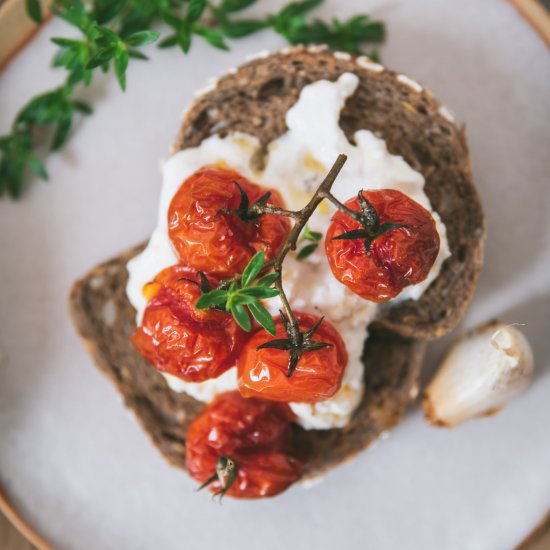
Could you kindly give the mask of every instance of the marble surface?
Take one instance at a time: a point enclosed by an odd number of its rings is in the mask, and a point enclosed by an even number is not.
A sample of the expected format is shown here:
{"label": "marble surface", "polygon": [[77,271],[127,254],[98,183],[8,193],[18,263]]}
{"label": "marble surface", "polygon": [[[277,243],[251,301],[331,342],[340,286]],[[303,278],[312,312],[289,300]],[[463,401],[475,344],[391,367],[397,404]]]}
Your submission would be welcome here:
{"label": "marble surface", "polygon": [[[81,95],[95,103],[96,113],[78,128],[67,149],[49,158],[50,183],[36,182],[20,203],[0,202],[0,481],[33,524],[59,548],[97,549],[204,548],[272,549],[285,547],[407,549],[484,550],[512,548],[544,517],[550,505],[550,399],[550,325],[550,217],[546,214],[550,199],[550,125],[550,54],[541,40],[507,3],[497,0],[333,1],[327,1],[318,14],[346,16],[364,9],[387,22],[389,33],[382,54],[385,64],[418,79],[454,110],[459,122],[467,125],[476,181],[485,206],[489,228],[485,267],[473,305],[458,332],[497,316],[506,321],[521,323],[535,350],[537,373],[532,388],[500,415],[448,431],[428,427],[415,406],[391,436],[350,463],[331,472],[324,482],[312,488],[295,487],[277,499],[258,502],[225,501],[224,506],[213,505],[208,495],[194,493],[195,484],[183,473],[167,466],[118,399],[111,385],[93,366],[72,327],[67,313],[67,295],[71,282],[95,264],[145,239],[154,226],[160,181],[158,166],[177,130],[181,112],[210,75],[218,75],[260,49],[283,46],[282,40],[269,32],[233,44],[231,53],[216,52],[197,39],[190,56],[150,48],[152,62],[130,64],[127,92],[123,96],[112,79],[100,79]],[[24,100],[60,82],[61,74],[47,67],[54,50],[48,37],[67,34],[69,28],[55,20],[0,75],[0,133],[4,132]],[[431,345],[426,367],[427,374],[455,335]],[[282,1],[268,2],[273,11]]]}

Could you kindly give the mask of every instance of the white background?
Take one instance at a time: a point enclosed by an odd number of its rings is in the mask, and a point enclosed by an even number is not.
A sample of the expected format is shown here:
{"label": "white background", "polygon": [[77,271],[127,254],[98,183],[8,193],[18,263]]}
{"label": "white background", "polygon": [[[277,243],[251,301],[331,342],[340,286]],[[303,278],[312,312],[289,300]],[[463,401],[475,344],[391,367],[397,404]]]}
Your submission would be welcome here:
{"label": "white background", "polygon": [[[158,165],[178,129],[180,114],[206,79],[244,61],[247,54],[284,45],[271,31],[233,44],[231,53],[216,52],[196,38],[188,58],[176,50],[160,51],[150,46],[151,63],[132,62],[128,74],[128,91],[122,95],[113,79],[100,78],[81,95],[93,101],[97,112],[80,126],[66,150],[47,159],[51,182],[36,182],[19,204],[0,200],[0,479],[31,522],[61,549],[274,549],[283,548],[503,550],[519,542],[550,508],[550,276],[550,54],[541,40],[508,3],[496,0],[328,1],[319,14],[345,16],[365,10],[387,22],[389,39],[381,51],[385,63],[420,80],[455,111],[458,120],[467,124],[476,182],[484,202],[489,226],[485,269],[468,317],[459,331],[497,316],[507,321],[523,323],[536,353],[537,371],[533,387],[498,417],[473,422],[451,432],[426,426],[416,406],[390,438],[329,475],[325,482],[309,490],[297,486],[275,500],[213,504],[207,494],[194,494],[195,484],[182,472],[168,466],[120,403],[112,386],[92,365],[71,325],[67,311],[67,295],[71,282],[97,263],[147,238],[154,225],[160,181]],[[31,96],[59,83],[63,75],[47,67],[55,50],[48,37],[70,33],[67,25],[55,20],[0,74],[0,133],[5,133],[18,108]],[[431,347],[427,371],[448,344],[449,337]],[[282,2],[261,2],[274,11]]]}

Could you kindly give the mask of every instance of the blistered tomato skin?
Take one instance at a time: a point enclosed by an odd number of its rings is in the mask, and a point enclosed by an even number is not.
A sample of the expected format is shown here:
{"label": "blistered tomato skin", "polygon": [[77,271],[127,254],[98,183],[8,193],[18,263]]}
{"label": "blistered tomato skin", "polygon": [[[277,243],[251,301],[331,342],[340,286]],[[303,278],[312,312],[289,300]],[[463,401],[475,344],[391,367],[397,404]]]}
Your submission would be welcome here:
{"label": "blistered tomato skin", "polygon": [[[237,465],[237,478],[225,494],[237,498],[256,498],[273,496],[283,491],[300,477],[302,467],[300,462],[291,454],[292,434],[291,422],[293,417],[287,405],[254,399],[245,399],[237,392],[229,392],[220,395],[193,421],[188,430],[186,441],[186,466],[191,476],[202,484],[211,477],[216,470],[216,464],[221,455],[229,455]],[[221,483],[217,480],[208,487],[215,493],[221,490]]]}
{"label": "blistered tomato skin", "polygon": [[[132,341],[139,352],[159,370],[172,374],[188,382],[199,382],[219,376],[229,368],[235,365],[238,354],[248,336],[236,323],[231,315],[222,311],[210,309],[197,310],[194,305],[201,294],[199,287],[184,278],[198,281],[197,273],[182,266],[173,266],[160,272],[152,283],[147,284],[143,291],[149,300],[141,324],[132,336]],[[210,282],[214,287],[218,281],[210,277]]]}
{"label": "blistered tomato skin", "polygon": [[[333,396],[340,388],[343,375],[348,362],[348,357],[345,345],[339,333],[328,321],[323,320],[312,340],[333,345],[319,350],[304,352],[298,363],[295,371],[289,379],[288,374],[289,351],[267,348],[257,350],[257,347],[272,339],[287,338],[282,321],[279,317],[275,322],[276,334],[274,338],[263,330],[257,331],[246,344],[238,360],[238,389],[244,397],[254,397],[283,402],[316,402],[325,400]],[[294,312],[302,332],[314,326],[320,317],[306,313]]]}
{"label": "blistered tomato skin", "polygon": [[[269,190],[264,188],[251,182],[235,171],[214,167],[207,167],[201,169],[184,181],[172,200],[168,213],[169,237],[178,254],[181,263],[198,270],[226,277],[242,272],[246,265],[255,253],[261,250],[265,253],[266,261],[272,259],[281,249],[290,230],[290,223],[287,217],[267,214],[254,221],[244,222],[234,213],[220,212],[225,209],[237,209],[240,203],[240,195],[235,180],[247,194],[250,204],[255,202]],[[283,207],[283,201],[277,191],[270,190],[272,194],[268,204]]]}
{"label": "blistered tomato skin", "polygon": [[[427,210],[403,193],[391,189],[366,191],[362,192],[374,207],[382,224],[389,222],[401,224],[404,226],[384,233],[372,241],[370,257],[366,253],[364,239],[344,240],[333,239],[349,231],[361,229],[361,224],[342,211],[338,211],[333,217],[326,236],[325,244],[326,252],[332,272],[338,280],[364,299],[376,302],[384,302],[396,296],[407,286],[419,283],[426,278],[439,252],[440,242],[433,217]],[[358,199],[354,198],[344,204],[352,210],[360,212]]]}

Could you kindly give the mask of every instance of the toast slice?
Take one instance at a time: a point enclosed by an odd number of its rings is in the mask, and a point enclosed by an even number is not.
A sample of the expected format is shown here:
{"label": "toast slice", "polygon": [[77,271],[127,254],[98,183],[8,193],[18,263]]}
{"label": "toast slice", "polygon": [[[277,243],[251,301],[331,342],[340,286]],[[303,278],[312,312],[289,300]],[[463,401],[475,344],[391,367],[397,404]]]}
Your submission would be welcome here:
{"label": "toast slice", "polygon": [[[213,89],[198,97],[185,114],[173,151],[196,146],[204,139],[215,134],[222,136],[238,131],[254,135],[264,146],[286,132],[285,115],[289,108],[296,102],[303,87],[321,79],[335,81],[344,72],[354,72],[360,79],[359,89],[347,100],[339,123],[351,142],[356,130],[367,129],[384,139],[390,152],[401,156],[426,178],[425,191],[446,227],[451,255],[445,262],[439,275],[419,300],[407,300],[396,306],[385,308],[378,320],[380,324],[405,336],[424,339],[440,337],[454,328],[462,318],[474,292],[482,266],[485,224],[481,203],[472,181],[470,161],[464,131],[456,127],[448,110],[436,101],[431,93],[412,80],[371,62],[367,58],[331,52],[318,46],[308,47],[289,48],[249,62],[233,73],[219,79]],[[254,160],[262,164],[262,150]]]}
{"label": "toast slice", "polygon": [[[139,355],[130,341],[130,336],[136,327],[134,310],[126,296],[127,262],[143,248],[137,247],[95,268],[73,286],[70,297],[70,308],[74,323],[88,350],[98,367],[115,385],[128,408],[132,410],[154,444],[172,465],[185,469],[185,437],[189,424],[205,405],[184,393],[176,393],[169,388],[161,374]],[[416,397],[418,379],[425,346],[421,341],[403,337],[382,327],[371,329],[364,350],[366,389],[362,402],[348,425],[344,429],[322,430],[303,430],[296,425],[298,448],[305,463],[304,478],[317,476],[360,451],[399,421],[410,399]]]}
{"label": "toast slice", "polygon": [[[255,135],[264,146],[286,131],[285,113],[295,103],[303,86],[320,79],[336,80],[343,72],[353,72],[361,78],[358,90],[347,102],[341,118],[341,125],[350,140],[356,130],[367,128],[384,138],[391,153],[402,155],[410,165],[424,174],[427,194],[446,225],[452,255],[444,264],[440,275],[418,302],[410,300],[384,310],[378,321],[369,327],[364,353],[366,392],[349,425],[342,429],[306,431],[296,426],[297,440],[306,465],[304,477],[317,476],[363,449],[400,420],[408,402],[416,397],[420,368],[426,340],[445,334],[458,323],[473,293],[481,267],[485,227],[480,201],[471,180],[470,163],[463,131],[456,128],[447,110],[417,84],[362,57],[331,53],[320,46],[291,48],[251,62],[221,79],[197,99],[186,112],[173,151],[195,146],[210,135],[239,131]],[[127,262],[142,249],[141,245],[95,268],[73,286],[70,298],[71,313],[77,329],[98,366],[112,381],[153,442],[172,465],[185,468],[185,435],[189,424],[204,405],[189,396],[171,391],[161,375],[136,352],[129,339],[135,328],[135,313],[126,296]],[[265,150],[260,149],[252,161],[261,164]]]}

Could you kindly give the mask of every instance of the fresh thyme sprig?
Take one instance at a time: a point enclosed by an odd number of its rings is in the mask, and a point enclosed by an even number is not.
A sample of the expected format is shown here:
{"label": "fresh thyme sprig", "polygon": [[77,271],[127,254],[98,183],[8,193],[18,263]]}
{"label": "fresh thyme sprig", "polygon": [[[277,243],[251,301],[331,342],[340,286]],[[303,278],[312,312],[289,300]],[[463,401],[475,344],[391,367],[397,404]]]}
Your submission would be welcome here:
{"label": "fresh thyme sprig", "polygon": [[[78,40],[56,37],[51,40],[60,48],[53,60],[53,66],[64,68],[67,72],[66,80],[61,86],[31,99],[17,114],[8,135],[0,137],[0,196],[6,193],[15,198],[20,196],[23,190],[25,173],[28,167],[40,178],[47,180],[48,174],[40,158],[32,152],[49,140],[50,151],[59,150],[67,141],[77,113],[85,115],[91,114],[92,108],[86,103],[74,98],[75,87],[81,83],[87,86],[92,82],[93,72],[97,67],[106,73],[112,65],[120,86],[124,90],[126,86],[126,72],[130,58],[147,59],[138,48],[154,42],[159,36],[159,32],[143,29],[124,36],[105,26],[116,18],[124,18],[122,11],[129,2],[97,0],[89,7],[81,0],[55,0],[51,10],[82,33],[82,39]],[[33,20],[40,21],[42,16],[38,2],[29,1],[26,6]],[[46,127],[52,132],[43,132]]]}
{"label": "fresh thyme sprig", "polygon": [[[49,176],[36,151],[49,141],[51,150],[57,150],[67,142],[77,114],[87,115],[92,112],[91,106],[73,97],[79,85],[89,86],[98,70],[108,72],[112,68],[122,90],[126,88],[126,70],[131,59],[147,59],[140,48],[158,40],[159,34],[153,28],[163,21],[171,30],[158,45],[163,48],[178,46],[187,54],[196,35],[218,49],[229,49],[225,40],[240,38],[268,28],[280,34],[290,43],[324,43],[335,49],[359,54],[366,43],[380,43],[384,38],[384,26],[380,21],[373,21],[366,15],[357,15],[345,21],[334,19],[327,23],[318,19],[308,21],[308,13],[322,4],[323,0],[303,0],[290,3],[277,13],[254,19],[240,18],[234,15],[260,0],[223,0],[216,5],[204,0],[53,0],[52,12],[80,31],[79,39],[60,37],[51,39],[59,48],[52,65],[67,71],[64,83],[50,91],[33,98],[19,111],[8,134],[0,137],[0,196],[6,194],[17,199],[24,189],[28,169],[46,181]],[[26,0],[27,13],[36,24],[44,20],[38,0]],[[370,50],[371,57],[375,56],[376,50]],[[44,127],[53,132],[43,132]]]}
{"label": "fresh thyme sprig", "polygon": [[[379,43],[385,38],[385,29],[383,23],[371,20],[369,16],[364,14],[351,17],[346,21],[341,21],[334,17],[329,24],[316,18],[311,24],[306,21],[306,13],[322,4],[323,0],[307,0],[302,2],[294,2],[283,8],[277,15],[269,17],[269,22],[273,29],[284,37],[292,44],[323,43],[334,49],[358,54],[362,52],[362,45],[367,42]],[[378,58],[377,50],[371,50],[370,57]]]}
{"label": "fresh thyme sprig", "polygon": [[188,53],[191,46],[193,34],[203,37],[210,44],[216,48],[224,50],[230,50],[224,40],[224,34],[222,30],[202,24],[200,20],[208,6],[206,0],[189,0],[185,15],[180,16],[170,13],[163,14],[163,19],[172,29],[173,33],[162,40],[159,45],[162,48],[167,48],[178,45],[184,53]]}
{"label": "fresh thyme sprig", "polygon": [[274,272],[256,280],[261,272],[265,267],[265,253],[261,251],[254,255],[244,270],[239,280],[233,280],[221,285],[216,289],[203,293],[194,306],[198,309],[205,309],[211,307],[221,307],[232,314],[236,322],[246,331],[250,331],[252,327],[250,318],[246,310],[245,306],[260,325],[270,334],[275,335],[275,325],[272,317],[259,300],[275,297],[280,293],[271,286],[277,277]]}
{"label": "fresh thyme sprig", "polygon": [[73,86],[81,82],[88,86],[92,82],[93,69],[100,67],[106,73],[112,61],[115,74],[123,91],[126,87],[126,72],[130,57],[138,59],[148,59],[145,55],[135,48],[147,45],[157,40],[159,36],[158,32],[145,29],[139,29],[129,35],[106,26],[118,17],[123,17],[121,13],[125,6],[125,2],[120,0],[112,2],[95,0],[91,9],[87,9],[82,0],[55,0],[53,7],[54,13],[82,32],[83,40],[74,40],[56,37],[51,41],[61,48],[53,60],[53,67],[64,67],[68,71],[67,86]]}

